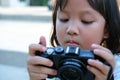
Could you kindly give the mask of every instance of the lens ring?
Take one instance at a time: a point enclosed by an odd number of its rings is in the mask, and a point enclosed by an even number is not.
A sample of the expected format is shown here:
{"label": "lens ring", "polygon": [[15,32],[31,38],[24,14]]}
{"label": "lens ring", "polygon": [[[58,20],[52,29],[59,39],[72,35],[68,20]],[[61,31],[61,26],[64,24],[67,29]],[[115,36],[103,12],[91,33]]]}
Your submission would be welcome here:
{"label": "lens ring", "polygon": [[83,71],[77,66],[73,65],[64,65],[66,66],[61,66],[63,67],[59,68],[58,73],[59,77],[64,80],[82,80],[83,75]]}
{"label": "lens ring", "polygon": [[58,70],[58,76],[63,80],[84,80],[82,79],[84,75],[84,74],[86,71],[85,63],[84,65],[83,62],[79,60],[71,58],[68,59],[63,59],[65,60],[61,61],[61,66]]}

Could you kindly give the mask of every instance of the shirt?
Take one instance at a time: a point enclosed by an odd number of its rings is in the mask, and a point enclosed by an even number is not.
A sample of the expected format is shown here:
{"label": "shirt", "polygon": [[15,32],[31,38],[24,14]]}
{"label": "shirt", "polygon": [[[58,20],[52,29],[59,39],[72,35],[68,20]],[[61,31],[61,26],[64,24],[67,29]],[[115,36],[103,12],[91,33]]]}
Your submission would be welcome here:
{"label": "shirt", "polygon": [[120,80],[120,55],[115,55],[116,65],[114,72],[114,80]]}

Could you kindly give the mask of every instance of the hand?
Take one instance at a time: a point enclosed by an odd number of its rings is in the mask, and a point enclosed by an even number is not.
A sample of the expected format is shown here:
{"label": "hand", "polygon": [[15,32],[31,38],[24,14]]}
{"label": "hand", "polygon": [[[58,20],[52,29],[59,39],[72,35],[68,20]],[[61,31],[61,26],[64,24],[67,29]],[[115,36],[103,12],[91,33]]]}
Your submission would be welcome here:
{"label": "hand", "polygon": [[30,80],[42,80],[48,77],[48,75],[56,75],[56,71],[52,69],[45,67],[39,65],[42,65],[50,67],[53,65],[53,62],[50,60],[49,59],[38,56],[35,56],[35,52],[38,51],[44,52],[46,50],[45,45],[46,47],[46,41],[44,37],[41,37],[40,40],[41,44],[31,44],[29,47],[29,54],[27,63],[28,71],[30,78]]}
{"label": "hand", "polygon": [[[95,80],[107,80],[108,75],[110,68],[110,66],[104,64],[100,61],[98,60],[94,60],[90,59],[89,58],[88,63],[90,66],[87,67],[89,71],[91,71],[95,76]],[[95,55],[100,56],[102,58],[111,65],[114,70],[115,67],[115,61],[114,56],[110,50],[108,50],[108,49],[96,44],[93,44],[92,47]]]}

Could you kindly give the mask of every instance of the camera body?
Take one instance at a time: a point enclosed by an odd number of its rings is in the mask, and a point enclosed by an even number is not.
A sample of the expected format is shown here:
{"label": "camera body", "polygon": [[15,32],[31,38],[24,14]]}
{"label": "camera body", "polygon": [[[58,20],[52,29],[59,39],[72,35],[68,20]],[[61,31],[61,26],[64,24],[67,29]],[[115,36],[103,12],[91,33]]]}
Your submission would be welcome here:
{"label": "camera body", "polygon": [[104,60],[101,58],[95,55],[94,54],[92,50],[83,50],[78,47],[74,46],[69,46],[65,48],[61,46],[59,46],[52,48],[53,47],[48,47],[46,51],[43,53],[38,51],[37,50],[35,54],[38,56],[39,56],[43,57],[48,58],[54,62],[52,63],[54,63],[52,67],[49,67],[57,70],[58,70],[58,74],[54,76],[48,76],[51,77],[58,77],[62,80],[86,80],[91,79],[89,80],[94,80],[94,76],[91,72],[86,69],[88,68],[86,68],[88,64],[87,61],[89,59],[97,59],[103,62]]}

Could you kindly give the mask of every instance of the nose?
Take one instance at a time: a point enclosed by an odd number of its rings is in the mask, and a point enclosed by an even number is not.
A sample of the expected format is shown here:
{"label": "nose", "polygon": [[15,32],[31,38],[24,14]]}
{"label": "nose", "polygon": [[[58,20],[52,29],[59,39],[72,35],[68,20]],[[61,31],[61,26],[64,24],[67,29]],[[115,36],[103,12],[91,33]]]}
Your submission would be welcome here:
{"label": "nose", "polygon": [[67,26],[67,31],[66,31],[68,35],[78,35],[79,33],[79,25],[76,23],[71,23],[73,24],[69,24],[68,28]]}

